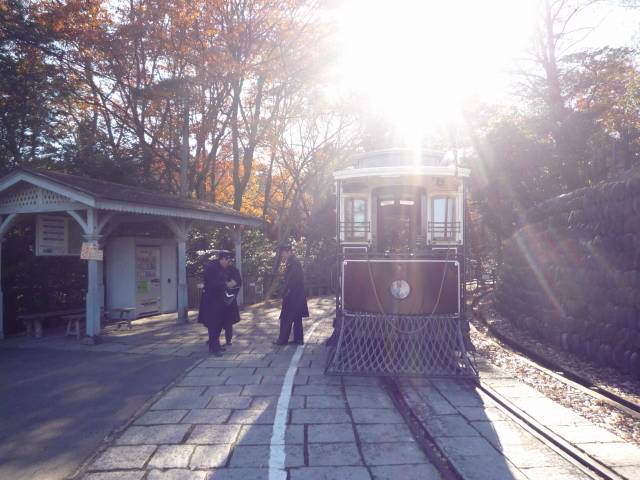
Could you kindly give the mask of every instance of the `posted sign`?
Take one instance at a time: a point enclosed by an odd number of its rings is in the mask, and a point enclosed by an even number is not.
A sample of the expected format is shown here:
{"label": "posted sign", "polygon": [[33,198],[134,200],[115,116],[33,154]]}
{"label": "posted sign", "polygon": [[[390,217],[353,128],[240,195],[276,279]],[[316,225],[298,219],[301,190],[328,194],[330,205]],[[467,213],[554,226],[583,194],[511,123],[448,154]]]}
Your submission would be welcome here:
{"label": "posted sign", "polygon": [[38,215],[36,221],[36,255],[41,256],[77,256],[81,253],[82,233],[80,227],[76,222],[64,217],[52,215]]}
{"label": "posted sign", "polygon": [[92,260],[103,261],[103,250],[99,249],[98,244],[89,242],[83,242],[82,245],[80,258],[83,260]]}

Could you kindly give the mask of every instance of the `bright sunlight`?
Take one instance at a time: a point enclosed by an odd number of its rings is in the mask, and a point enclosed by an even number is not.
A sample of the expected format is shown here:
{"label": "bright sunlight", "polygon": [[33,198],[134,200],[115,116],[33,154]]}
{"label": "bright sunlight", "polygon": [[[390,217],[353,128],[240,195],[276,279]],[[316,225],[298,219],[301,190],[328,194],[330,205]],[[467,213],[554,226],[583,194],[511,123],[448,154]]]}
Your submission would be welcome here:
{"label": "bright sunlight", "polygon": [[[510,75],[516,70],[531,44],[534,25],[536,2],[531,0],[502,0],[439,2],[400,0],[392,2],[381,0],[353,0],[345,3],[338,14],[343,57],[340,70],[344,87],[361,93],[370,110],[391,120],[403,135],[405,141],[411,142],[420,138],[425,131],[458,121],[463,103],[474,99],[491,102],[499,101],[510,93]],[[602,20],[608,20],[620,30],[621,24],[618,18],[598,18],[598,11],[594,10],[587,22],[610,31]]]}
{"label": "bright sunlight", "polygon": [[427,2],[407,0],[395,2],[361,0],[346,3],[341,25],[345,48],[343,74],[346,85],[362,92],[374,111],[390,116],[407,137],[411,137],[435,125],[454,121],[464,100],[474,96],[497,96],[505,85],[504,73],[513,57],[526,43],[530,30],[529,20],[532,16],[530,2],[514,2],[509,0],[449,2]]}

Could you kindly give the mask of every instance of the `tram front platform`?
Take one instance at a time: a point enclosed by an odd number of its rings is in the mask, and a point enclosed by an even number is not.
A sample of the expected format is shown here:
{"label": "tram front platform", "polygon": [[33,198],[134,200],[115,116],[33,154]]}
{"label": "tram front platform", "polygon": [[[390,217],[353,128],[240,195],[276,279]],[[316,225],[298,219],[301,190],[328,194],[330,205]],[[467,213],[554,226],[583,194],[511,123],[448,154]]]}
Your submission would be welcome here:
{"label": "tram front platform", "polygon": [[[207,355],[206,329],[193,321],[177,326],[175,316],[165,315],[136,321],[132,330],[106,329],[101,344],[88,346],[64,336],[39,339],[13,338],[0,344],[1,368],[14,369],[12,380],[2,386],[2,402],[14,402],[13,417],[27,416],[17,405],[32,403],[35,409],[44,409],[53,389],[74,396],[74,405],[51,405],[46,416],[15,424],[14,429],[0,438],[0,453],[11,460],[0,465],[0,478],[119,480],[216,480],[239,479],[339,480],[384,479],[430,480],[442,478],[387,393],[382,382],[374,377],[324,375],[328,351],[324,344],[331,333],[335,299],[323,296],[309,301],[311,318],[305,321],[305,346],[276,346],[271,343],[278,331],[279,304],[263,304],[245,308],[231,347],[219,358]],[[413,380],[409,384],[416,394],[414,408],[463,479],[488,479],[589,478],[584,472],[501,415],[489,400],[467,389],[461,392],[454,380]],[[570,417],[581,437],[595,451],[618,451],[618,472],[624,478],[636,478],[639,466],[634,464],[634,447]],[[40,359],[62,357],[53,382],[43,382],[52,363],[40,360],[40,370],[32,367],[28,377],[31,388],[22,388],[19,361],[7,362],[8,357],[34,354]],[[155,382],[133,400],[126,395],[126,391],[151,380]],[[554,403],[539,400],[547,416],[564,415]],[[117,416],[103,413],[104,404],[116,405],[129,407]],[[113,363],[109,376],[92,366]],[[67,439],[59,450],[50,450],[65,434]],[[99,387],[113,389],[114,395],[101,395]],[[500,378],[501,384],[517,385],[517,380]],[[522,388],[510,388],[514,395],[524,395]],[[66,471],[52,468],[65,460]],[[99,432],[97,436],[82,435],[83,431]],[[92,378],[92,384],[72,380]],[[102,429],[96,428],[96,421],[103,419]]]}

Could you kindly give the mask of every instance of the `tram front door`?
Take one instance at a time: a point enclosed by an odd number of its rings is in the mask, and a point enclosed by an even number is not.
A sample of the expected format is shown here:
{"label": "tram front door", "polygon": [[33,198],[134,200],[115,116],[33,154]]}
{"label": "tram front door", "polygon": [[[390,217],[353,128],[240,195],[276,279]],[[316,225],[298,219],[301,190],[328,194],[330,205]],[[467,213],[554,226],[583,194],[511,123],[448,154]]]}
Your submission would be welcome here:
{"label": "tram front door", "polygon": [[411,251],[416,243],[416,237],[418,229],[419,209],[419,205],[418,196],[411,196],[399,195],[386,195],[378,197],[377,206],[377,227],[378,249],[381,252],[403,253]]}

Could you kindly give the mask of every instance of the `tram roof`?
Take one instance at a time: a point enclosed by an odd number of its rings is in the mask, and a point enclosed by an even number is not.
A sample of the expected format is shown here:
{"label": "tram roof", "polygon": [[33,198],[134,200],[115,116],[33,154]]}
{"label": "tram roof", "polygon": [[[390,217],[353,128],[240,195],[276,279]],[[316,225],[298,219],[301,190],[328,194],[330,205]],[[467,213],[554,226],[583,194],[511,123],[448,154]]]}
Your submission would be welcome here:
{"label": "tram roof", "polygon": [[[339,179],[370,177],[426,176],[455,176],[468,177],[470,172],[469,168],[456,167],[456,156],[453,151],[445,153],[431,150],[418,150],[399,148],[362,153],[352,157],[353,165],[345,169],[334,172],[334,178]],[[468,152],[459,149],[457,153],[458,159],[468,156]]]}
{"label": "tram roof", "polygon": [[461,167],[457,167],[454,165],[434,166],[416,165],[396,165],[394,166],[372,167],[359,168],[351,167],[334,172],[334,178],[337,180],[343,180],[352,178],[375,177],[390,177],[413,176],[448,176],[469,177],[470,173],[470,169]]}

